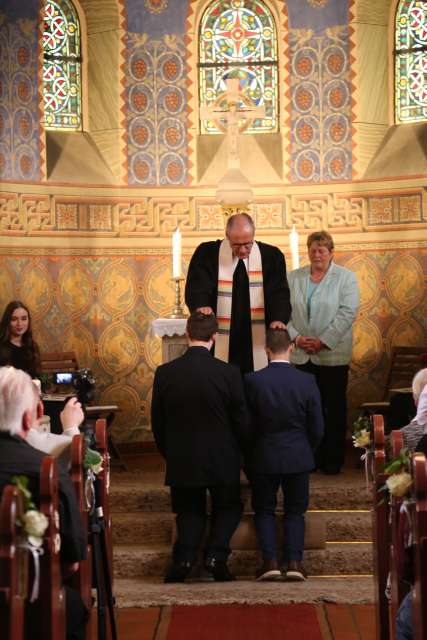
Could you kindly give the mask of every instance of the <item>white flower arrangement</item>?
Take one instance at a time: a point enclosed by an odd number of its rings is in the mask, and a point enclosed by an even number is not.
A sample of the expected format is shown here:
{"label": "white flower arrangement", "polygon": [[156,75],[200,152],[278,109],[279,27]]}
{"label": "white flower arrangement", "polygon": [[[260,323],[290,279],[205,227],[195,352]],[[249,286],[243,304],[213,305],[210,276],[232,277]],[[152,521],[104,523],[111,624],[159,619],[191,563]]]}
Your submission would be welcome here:
{"label": "white flower arrangement", "polygon": [[16,485],[23,497],[23,502],[24,514],[20,523],[24,530],[29,544],[34,547],[40,548],[43,543],[43,536],[48,526],[48,520],[44,514],[37,510],[33,501],[31,493],[28,488],[29,481],[26,476],[14,476],[11,482]]}
{"label": "white flower arrangement", "polygon": [[354,447],[368,449],[372,441],[371,436],[371,425],[369,417],[365,416],[359,416],[355,421],[353,425],[353,433],[352,438]]}
{"label": "white flower arrangement", "polygon": [[43,536],[48,526],[48,520],[44,514],[34,509],[27,510],[22,518],[23,522],[23,526],[26,533],[29,544],[36,547],[41,547],[43,543]]}
{"label": "white flower arrangement", "polygon": [[[408,472],[410,460],[410,453],[408,449],[402,448],[398,457],[388,463],[384,469],[385,473],[390,474],[385,483],[379,490],[379,492],[388,491],[390,496],[402,498],[407,498],[413,482],[410,473]],[[383,499],[380,504],[385,500]]]}
{"label": "white flower arrangement", "polygon": [[386,484],[389,491],[390,495],[398,497],[404,497],[412,486],[412,478],[410,474],[405,471],[393,474],[386,480]]}

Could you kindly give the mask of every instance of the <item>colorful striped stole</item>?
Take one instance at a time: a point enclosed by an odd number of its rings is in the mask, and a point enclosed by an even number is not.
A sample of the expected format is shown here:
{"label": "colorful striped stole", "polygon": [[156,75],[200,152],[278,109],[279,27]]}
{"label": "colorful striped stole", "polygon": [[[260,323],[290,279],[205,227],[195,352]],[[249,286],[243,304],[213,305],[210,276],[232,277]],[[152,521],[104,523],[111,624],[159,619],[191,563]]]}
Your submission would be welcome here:
{"label": "colorful striped stole", "polygon": [[[219,330],[215,345],[215,356],[228,363],[232,299],[233,274],[238,261],[233,257],[232,250],[227,239],[224,239],[220,246],[219,254],[217,315]],[[268,364],[264,348],[265,344],[265,325],[263,279],[261,255],[258,245],[255,241],[248,259],[249,295],[250,295],[253,356],[255,370],[263,368]]]}

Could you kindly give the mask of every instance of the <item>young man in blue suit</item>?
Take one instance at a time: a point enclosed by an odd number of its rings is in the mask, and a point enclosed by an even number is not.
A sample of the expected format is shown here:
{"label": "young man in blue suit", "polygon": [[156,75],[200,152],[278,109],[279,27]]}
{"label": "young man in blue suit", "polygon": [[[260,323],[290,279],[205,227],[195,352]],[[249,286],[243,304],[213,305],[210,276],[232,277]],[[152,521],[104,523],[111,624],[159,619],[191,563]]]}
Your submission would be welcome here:
{"label": "young man in blue suit", "polygon": [[309,497],[309,473],[315,467],[314,452],[322,438],[324,428],[320,395],[314,376],[295,369],[290,363],[291,341],[286,329],[268,329],[266,336],[266,350],[269,361],[267,368],[245,375],[245,390],[255,436],[254,445],[249,457],[247,466],[252,488],[252,503],[255,514],[255,523],[259,545],[263,556],[263,564],[256,576],[258,580],[272,580],[281,578],[278,561],[275,513],[279,486],[283,489],[284,505],[283,575],[289,580],[303,580],[307,577],[302,565],[305,526],[304,515],[308,507]]}

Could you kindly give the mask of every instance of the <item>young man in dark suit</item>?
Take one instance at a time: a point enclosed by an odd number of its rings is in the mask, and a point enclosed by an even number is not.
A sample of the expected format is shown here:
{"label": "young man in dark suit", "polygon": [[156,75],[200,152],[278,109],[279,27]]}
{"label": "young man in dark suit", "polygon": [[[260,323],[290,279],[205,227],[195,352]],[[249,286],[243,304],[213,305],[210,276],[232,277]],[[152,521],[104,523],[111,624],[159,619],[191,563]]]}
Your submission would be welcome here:
{"label": "young man in dark suit", "polygon": [[241,452],[247,446],[250,435],[242,381],[238,369],[213,357],[210,352],[218,330],[216,316],[193,312],[187,322],[188,349],[184,355],[159,367],[154,378],[151,416],[153,434],[158,448],[166,461],[165,485],[170,485],[172,508],[176,516],[177,539],[174,545],[172,562],[165,577],[165,582],[183,582],[196,562],[197,550],[201,543],[206,523],[206,490],[210,493],[212,505],[211,526],[204,554],[205,567],[217,581],[233,580],[226,563],[229,552],[229,541],[240,520],[242,508],[240,493]]}
{"label": "young man in dark suit", "polygon": [[245,376],[245,389],[254,432],[254,444],[248,459],[248,471],[252,487],[252,499],[257,535],[263,558],[263,564],[256,576],[258,580],[280,579],[281,575],[278,565],[275,512],[278,488],[282,486],[284,498],[283,572],[287,580],[305,580],[306,576],[302,564],[304,541],[304,514],[308,507],[309,495],[309,473],[315,466],[313,454],[323,435],[323,422],[320,395],[313,375],[296,370],[289,362],[292,346],[287,329],[268,329],[266,336],[266,350],[269,361],[268,367]]}

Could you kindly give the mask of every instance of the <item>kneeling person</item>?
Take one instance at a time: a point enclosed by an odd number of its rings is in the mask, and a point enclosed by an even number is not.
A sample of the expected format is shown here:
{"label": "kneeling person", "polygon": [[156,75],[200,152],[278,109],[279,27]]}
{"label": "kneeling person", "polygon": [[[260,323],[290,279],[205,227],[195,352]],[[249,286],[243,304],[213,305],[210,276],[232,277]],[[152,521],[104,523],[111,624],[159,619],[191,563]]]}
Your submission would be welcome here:
{"label": "kneeling person", "polygon": [[177,539],[174,546],[172,563],[165,577],[165,582],[184,582],[195,562],[206,524],[206,490],[210,493],[212,505],[211,526],[204,553],[205,567],[217,581],[233,580],[226,563],[230,551],[229,542],[240,520],[242,509],[240,489],[241,450],[246,446],[250,436],[242,380],[238,369],[213,357],[210,352],[218,330],[217,318],[195,311],[187,320],[188,349],[184,355],[157,368],[154,379],[152,405],[152,430],[158,448],[166,461],[166,473],[165,484],[170,486],[172,507],[176,517]]}
{"label": "kneeling person", "polygon": [[282,487],[284,498],[283,572],[287,580],[305,580],[306,575],[302,565],[305,524],[304,515],[308,507],[309,497],[309,473],[314,467],[314,452],[321,440],[324,430],[320,396],[314,376],[295,369],[289,362],[292,346],[288,332],[283,329],[267,329],[266,350],[270,365],[260,371],[245,375],[245,389],[254,432],[254,445],[247,461],[248,473],[252,488],[252,504],[255,514],[255,525],[259,544],[263,557],[263,564],[256,576],[258,580],[279,579],[281,575],[278,564],[278,558],[275,514],[278,488]]}

